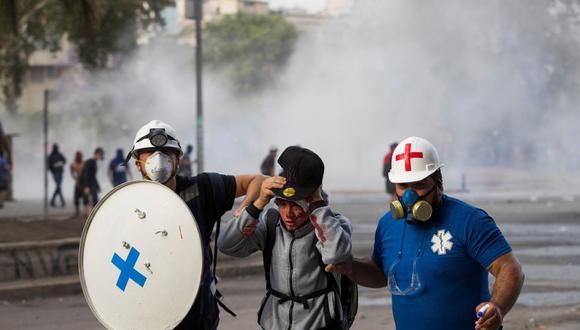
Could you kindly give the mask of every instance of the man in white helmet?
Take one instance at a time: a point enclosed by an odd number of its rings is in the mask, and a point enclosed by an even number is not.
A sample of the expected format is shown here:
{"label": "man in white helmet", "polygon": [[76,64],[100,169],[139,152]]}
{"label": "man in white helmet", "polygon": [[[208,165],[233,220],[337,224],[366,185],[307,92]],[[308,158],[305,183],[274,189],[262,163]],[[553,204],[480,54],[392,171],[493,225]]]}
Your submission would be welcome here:
{"label": "man in white helmet", "polygon": [[210,243],[214,225],[224,213],[232,208],[235,198],[240,196],[247,195],[241,203],[240,209],[245,207],[258,197],[261,184],[265,177],[258,175],[243,175],[233,176],[214,173],[202,173],[196,176],[185,177],[177,175],[179,167],[179,161],[183,153],[176,132],[170,125],[158,120],[153,120],[140,128],[136,134],[133,146],[127,157],[127,162],[131,156],[136,159],[136,165],[144,179],[155,181],[161,183],[175,191],[185,201],[195,218],[202,238],[204,263],[201,285],[194,304],[182,322],[175,329],[216,329],[219,321],[219,313],[216,296],[214,275],[211,270],[212,262]]}
{"label": "man in white helmet", "polygon": [[[396,148],[392,157],[392,168],[389,173],[389,178],[395,185],[395,199],[391,204],[391,210],[380,219],[376,232],[372,257],[364,259],[353,258],[344,263],[328,266],[327,271],[336,270],[350,277],[360,285],[377,288],[387,286],[392,296],[392,310],[398,330],[442,329],[501,329],[503,318],[515,303],[523,286],[524,276],[519,262],[512,253],[512,249],[491,217],[484,211],[444,194],[441,170],[442,164],[434,146],[426,140],[418,137],[411,137],[402,141]],[[492,294],[488,290],[488,272],[495,277]]]}

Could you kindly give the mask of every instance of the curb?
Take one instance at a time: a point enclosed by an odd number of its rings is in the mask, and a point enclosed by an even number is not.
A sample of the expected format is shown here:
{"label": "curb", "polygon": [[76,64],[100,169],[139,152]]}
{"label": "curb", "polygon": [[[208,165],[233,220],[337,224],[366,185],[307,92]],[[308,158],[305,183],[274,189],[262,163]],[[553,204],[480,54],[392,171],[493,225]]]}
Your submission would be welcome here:
{"label": "curb", "polygon": [[82,293],[79,277],[76,275],[69,275],[67,276],[62,276],[49,278],[29,280],[23,280],[0,283],[0,300],[6,301],[25,300],[37,297],[42,297],[77,294]]}
{"label": "curb", "polygon": [[58,239],[38,241],[28,241],[16,242],[0,243],[0,252],[3,252],[15,250],[27,250],[38,249],[51,248],[55,246],[66,245],[79,245],[80,241],[80,238],[72,237],[70,238]]}
{"label": "curb", "polygon": [[[79,275],[68,275],[66,276],[61,276],[38,279],[19,280],[0,283],[0,301],[6,301],[29,300],[38,297],[46,297],[68,295],[74,295],[82,293]],[[235,266],[218,267],[217,271],[218,279],[225,279],[240,276],[254,275],[263,273],[263,264],[254,262],[243,266],[245,267]]]}

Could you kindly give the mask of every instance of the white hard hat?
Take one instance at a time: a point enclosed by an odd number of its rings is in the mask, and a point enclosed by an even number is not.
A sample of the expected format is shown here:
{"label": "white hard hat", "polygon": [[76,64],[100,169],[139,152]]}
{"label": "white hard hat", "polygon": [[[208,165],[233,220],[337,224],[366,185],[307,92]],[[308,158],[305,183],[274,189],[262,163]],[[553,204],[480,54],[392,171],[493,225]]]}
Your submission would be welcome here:
{"label": "white hard hat", "polygon": [[140,128],[136,133],[132,149],[131,149],[130,154],[137,159],[137,151],[145,149],[149,149],[172,148],[177,150],[180,158],[183,154],[178,137],[174,128],[164,122],[157,120],[153,120]]}
{"label": "white hard hat", "polygon": [[393,153],[391,162],[392,166],[388,174],[390,181],[394,183],[407,183],[420,181],[429,176],[444,165],[440,161],[439,156],[434,146],[428,141],[419,137],[409,137],[398,144]]}

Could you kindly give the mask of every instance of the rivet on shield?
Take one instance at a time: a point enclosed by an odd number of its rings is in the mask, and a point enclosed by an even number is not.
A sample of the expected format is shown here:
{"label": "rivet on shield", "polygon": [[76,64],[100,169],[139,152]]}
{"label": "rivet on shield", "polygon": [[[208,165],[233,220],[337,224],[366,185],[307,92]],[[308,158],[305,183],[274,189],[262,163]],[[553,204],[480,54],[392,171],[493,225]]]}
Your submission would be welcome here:
{"label": "rivet on shield", "polygon": [[130,247],[130,244],[125,241],[122,241],[122,244],[124,248],[129,249],[130,249],[131,245]]}
{"label": "rivet on shield", "polygon": [[154,273],[150,270],[151,264],[148,262],[144,264],[145,268],[147,269],[149,273],[153,274]]}
{"label": "rivet on shield", "polygon": [[142,211],[138,210],[140,209],[135,209],[135,211],[133,212],[137,213],[138,218],[140,219],[144,219],[146,217],[146,213]]}
{"label": "rivet on shield", "polygon": [[169,233],[165,230],[161,230],[163,231],[158,231],[154,233],[157,234],[162,234],[160,235],[164,237],[167,236],[168,234]]}

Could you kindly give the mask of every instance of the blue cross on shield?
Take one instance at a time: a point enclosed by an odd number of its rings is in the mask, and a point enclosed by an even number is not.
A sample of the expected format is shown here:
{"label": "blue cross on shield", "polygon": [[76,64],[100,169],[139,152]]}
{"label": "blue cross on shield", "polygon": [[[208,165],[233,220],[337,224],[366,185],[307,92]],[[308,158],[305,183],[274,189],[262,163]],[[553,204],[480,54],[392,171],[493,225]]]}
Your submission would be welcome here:
{"label": "blue cross on shield", "polygon": [[147,278],[136,270],[134,267],[138,258],[140,253],[133,246],[130,250],[126,260],[124,260],[117,254],[115,252],[111,261],[121,271],[118,279],[116,285],[120,290],[124,292],[128,282],[131,279],[140,286],[143,287]]}

